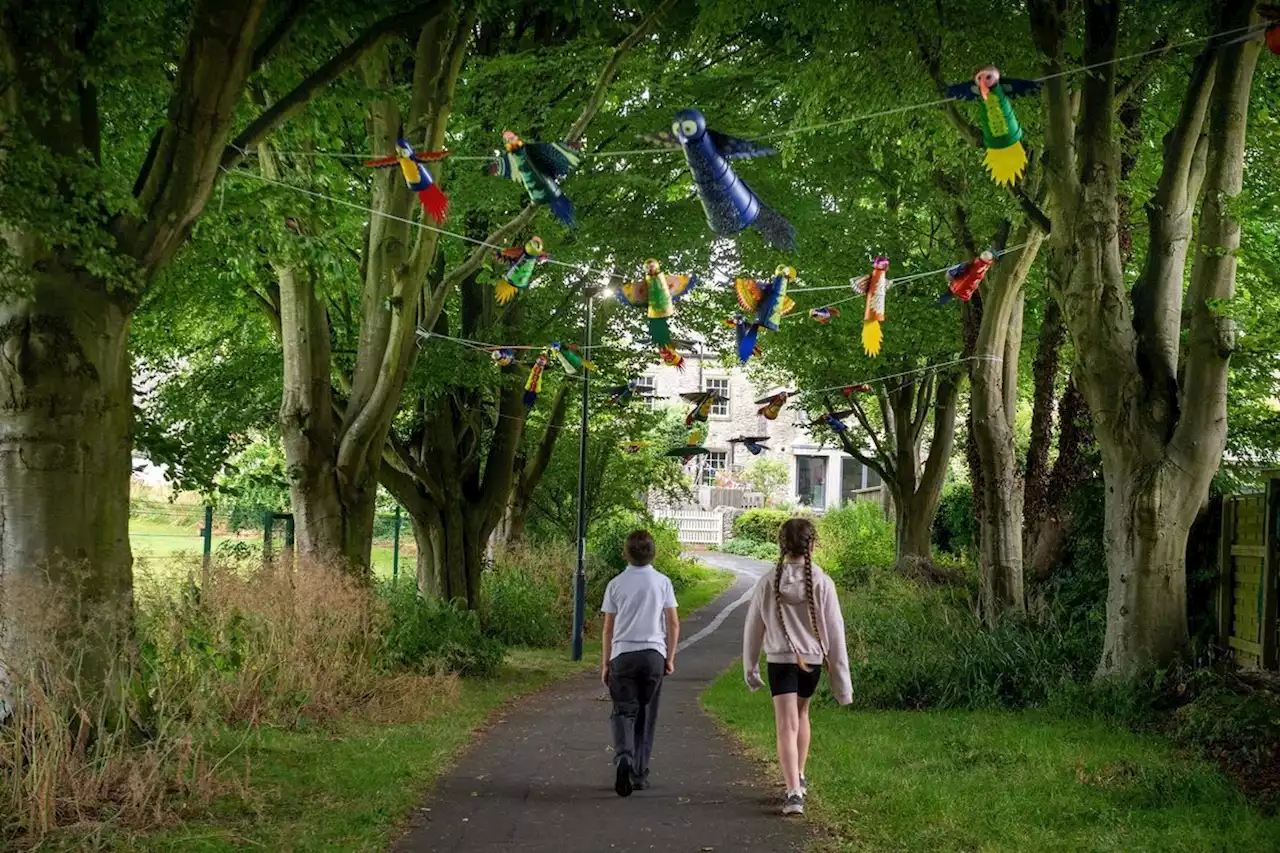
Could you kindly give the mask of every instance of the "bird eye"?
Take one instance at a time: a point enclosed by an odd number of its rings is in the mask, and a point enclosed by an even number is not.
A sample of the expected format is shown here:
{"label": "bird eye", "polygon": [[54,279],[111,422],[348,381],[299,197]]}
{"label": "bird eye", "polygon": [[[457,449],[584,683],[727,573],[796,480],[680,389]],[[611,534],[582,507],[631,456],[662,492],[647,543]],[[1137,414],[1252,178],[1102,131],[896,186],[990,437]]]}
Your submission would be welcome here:
{"label": "bird eye", "polygon": [[681,132],[681,123],[677,121],[673,123],[672,128],[672,133],[678,136]]}
{"label": "bird eye", "polygon": [[685,120],[682,124],[683,133],[687,136],[692,136],[697,133],[698,127],[696,122],[691,120]]}

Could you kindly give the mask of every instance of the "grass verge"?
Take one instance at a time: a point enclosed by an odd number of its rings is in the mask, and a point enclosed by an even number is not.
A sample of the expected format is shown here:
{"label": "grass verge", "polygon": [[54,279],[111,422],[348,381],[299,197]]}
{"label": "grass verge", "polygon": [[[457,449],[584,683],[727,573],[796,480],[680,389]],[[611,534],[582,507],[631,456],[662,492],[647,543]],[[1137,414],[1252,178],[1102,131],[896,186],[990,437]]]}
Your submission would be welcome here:
{"label": "grass verge", "polygon": [[[1280,819],[1263,817],[1209,764],[1180,756],[1164,738],[1138,735],[1093,721],[1063,718],[1037,711],[854,712],[822,706],[814,709],[812,750],[807,773],[813,787],[809,815],[833,833],[823,850],[944,853],[959,851],[1005,853],[1087,851],[1110,853],[1231,851],[1249,853],[1280,850]],[[744,741],[754,755],[771,761],[775,751],[771,703],[746,691],[736,667],[716,682],[704,698],[705,707]]]}

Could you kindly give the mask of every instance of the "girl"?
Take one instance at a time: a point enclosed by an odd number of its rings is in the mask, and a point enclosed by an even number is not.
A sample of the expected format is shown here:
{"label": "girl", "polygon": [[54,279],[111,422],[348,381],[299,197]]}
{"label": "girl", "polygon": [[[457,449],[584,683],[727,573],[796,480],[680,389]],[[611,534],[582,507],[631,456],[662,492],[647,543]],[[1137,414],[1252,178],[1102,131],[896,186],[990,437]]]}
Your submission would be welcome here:
{"label": "girl", "polygon": [[831,692],[841,705],[851,704],[852,694],[842,615],[834,583],[822,570],[812,564],[811,556],[817,533],[811,520],[794,517],[783,524],[779,533],[780,559],[774,571],[762,577],[753,590],[744,632],[743,660],[745,681],[753,692],[764,686],[759,673],[759,660],[762,644],[766,656],[768,680],[774,704],[778,754],[787,789],[782,814],[803,815],[807,785],[804,773],[810,744],[809,706],[819,681],[822,665],[827,664]]}

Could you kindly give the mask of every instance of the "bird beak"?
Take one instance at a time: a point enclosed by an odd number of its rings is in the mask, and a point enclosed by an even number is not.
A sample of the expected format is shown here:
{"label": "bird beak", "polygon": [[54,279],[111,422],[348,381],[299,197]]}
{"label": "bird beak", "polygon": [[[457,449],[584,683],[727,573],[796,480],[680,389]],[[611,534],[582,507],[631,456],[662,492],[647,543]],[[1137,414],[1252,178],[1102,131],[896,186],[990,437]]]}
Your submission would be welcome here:
{"label": "bird beak", "polygon": [[983,100],[987,100],[990,90],[985,75],[980,75],[977,80],[977,83]]}

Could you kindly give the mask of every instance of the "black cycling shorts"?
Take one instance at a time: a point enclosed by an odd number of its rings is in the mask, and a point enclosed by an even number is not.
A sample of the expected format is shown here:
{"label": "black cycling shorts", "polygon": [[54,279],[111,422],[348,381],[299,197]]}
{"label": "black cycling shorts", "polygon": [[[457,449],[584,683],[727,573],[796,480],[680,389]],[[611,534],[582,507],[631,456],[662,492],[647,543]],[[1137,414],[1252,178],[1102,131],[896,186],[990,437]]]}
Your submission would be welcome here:
{"label": "black cycling shorts", "polygon": [[768,662],[767,667],[767,676],[772,696],[797,693],[800,699],[809,699],[814,695],[820,679],[821,665],[811,665],[807,672],[796,663],[778,663]]}

